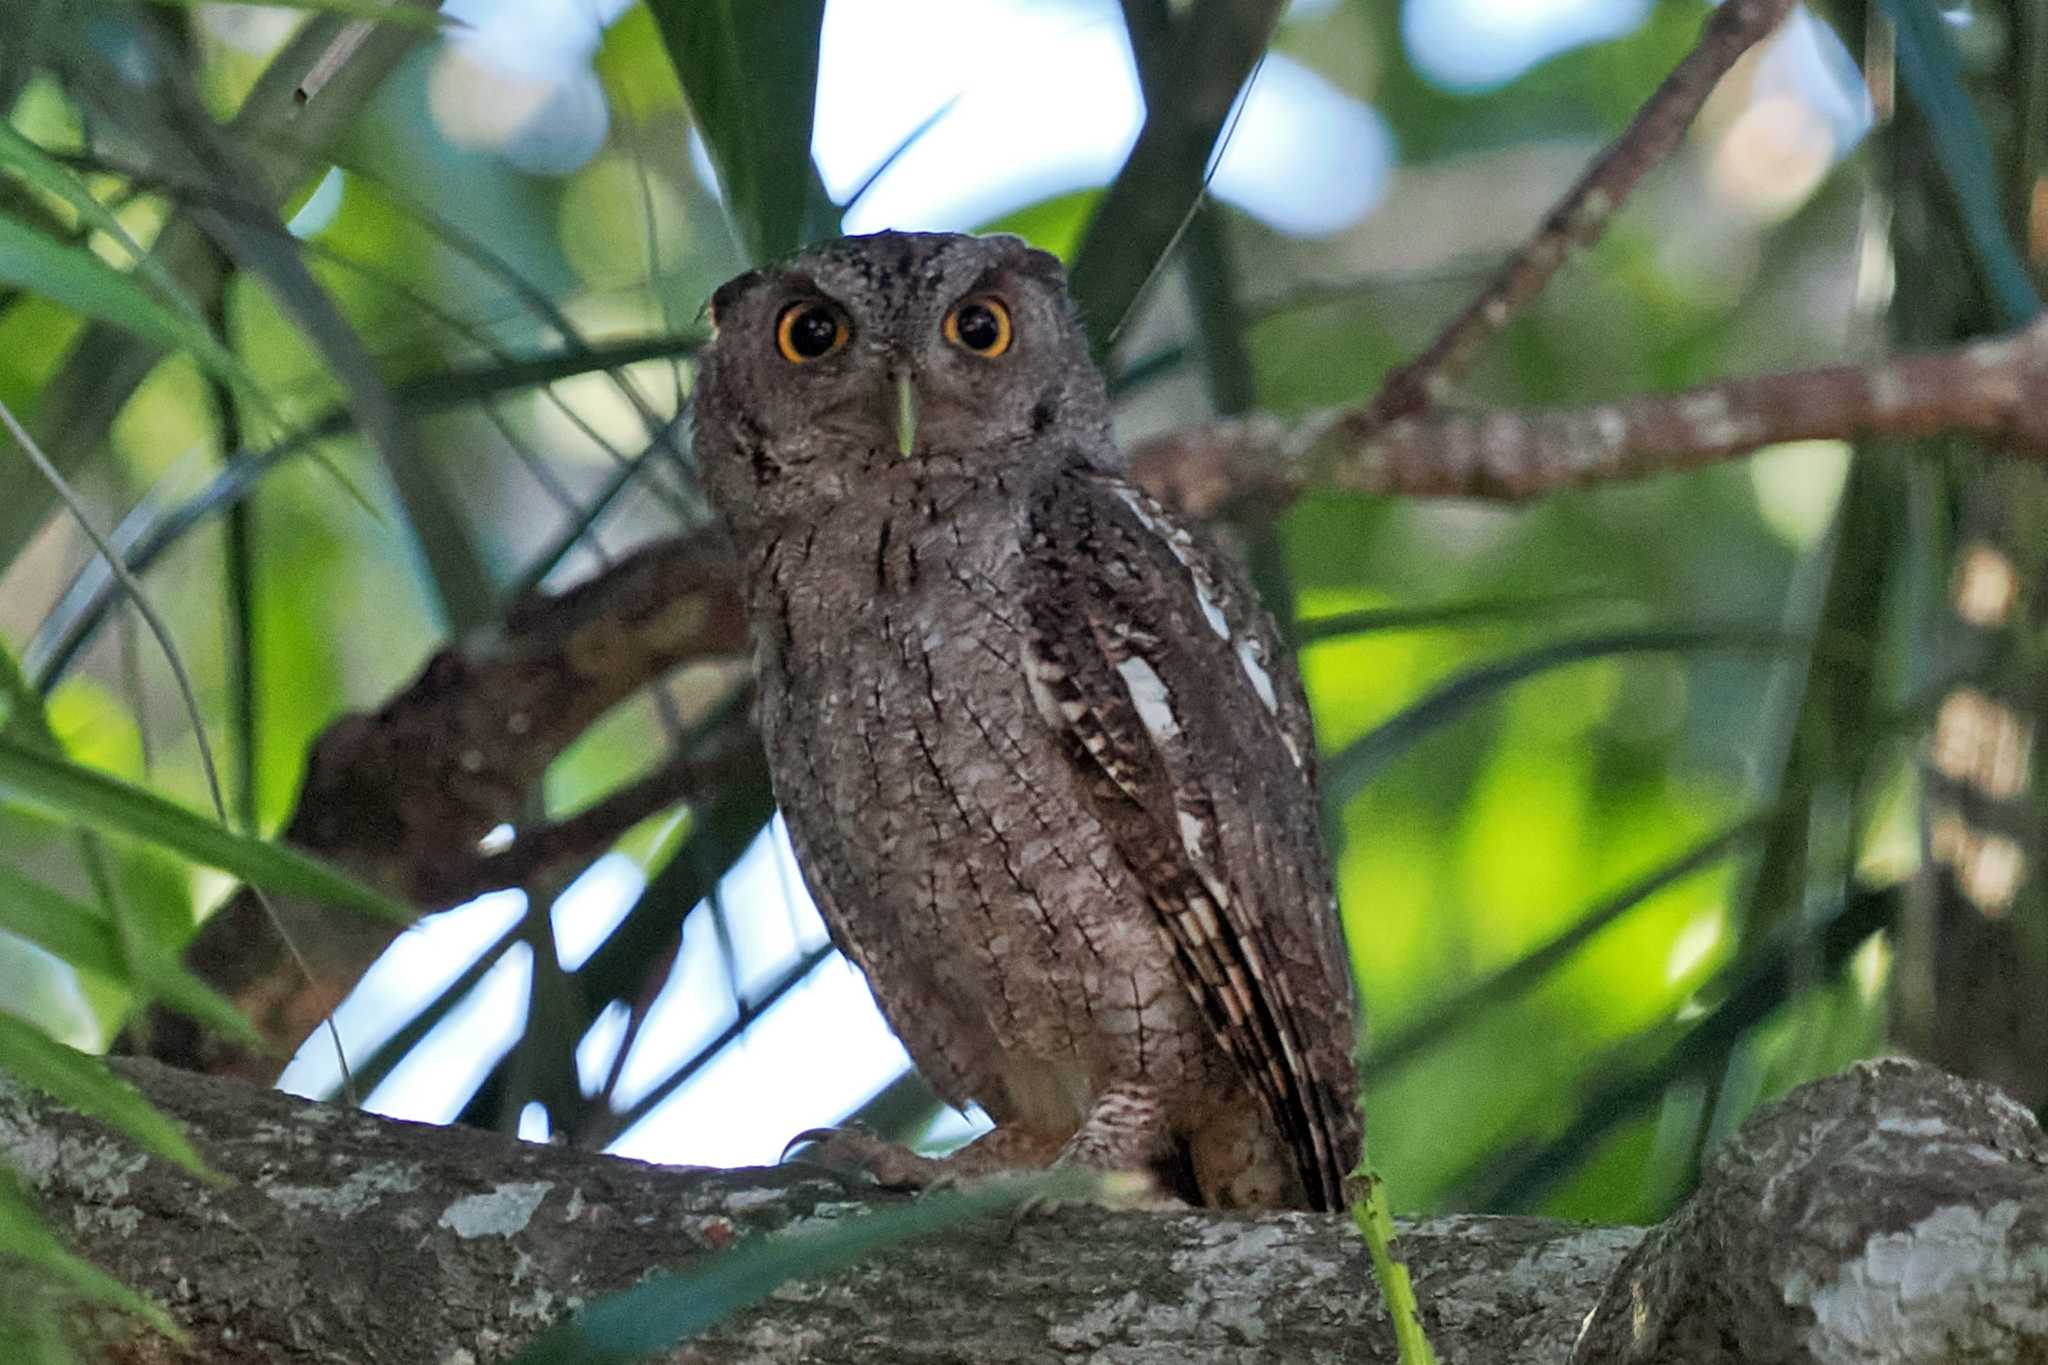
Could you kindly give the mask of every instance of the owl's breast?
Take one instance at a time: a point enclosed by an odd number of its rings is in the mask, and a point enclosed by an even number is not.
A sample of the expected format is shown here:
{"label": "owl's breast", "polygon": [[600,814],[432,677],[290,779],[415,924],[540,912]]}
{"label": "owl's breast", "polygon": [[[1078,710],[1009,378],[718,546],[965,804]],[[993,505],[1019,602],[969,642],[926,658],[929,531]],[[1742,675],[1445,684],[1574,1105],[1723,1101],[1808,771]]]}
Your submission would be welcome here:
{"label": "owl's breast", "polygon": [[920,1066],[949,1097],[1050,1124],[1079,1120],[1081,1108],[1141,1037],[1201,1036],[1178,1026],[1190,1003],[1137,882],[1102,825],[1074,767],[1034,705],[1025,679],[1021,528],[1006,508],[960,509],[933,519],[916,506],[892,518],[832,517],[785,546],[750,586],[762,676],[763,726],[778,794],[806,879],[840,942],[866,971],[881,1006]]}

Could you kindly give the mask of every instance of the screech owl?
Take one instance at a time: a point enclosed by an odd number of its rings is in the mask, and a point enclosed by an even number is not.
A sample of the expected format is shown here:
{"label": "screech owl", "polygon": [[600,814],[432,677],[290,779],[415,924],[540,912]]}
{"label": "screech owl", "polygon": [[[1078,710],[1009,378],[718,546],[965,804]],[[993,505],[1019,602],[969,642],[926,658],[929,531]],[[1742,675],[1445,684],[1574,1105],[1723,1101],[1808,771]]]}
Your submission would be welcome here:
{"label": "screech owl", "polygon": [[905,1177],[1060,1162],[1150,1173],[1167,1189],[1204,1205],[1338,1208],[1362,1132],[1353,1059],[1358,1017],[1318,823],[1312,736],[1300,682],[1239,569],[1126,480],[1104,386],[1070,308],[1057,258],[1008,237],[886,233],[831,242],[720,287],[695,393],[695,447],[704,483],[740,554],[773,781],[803,874],[838,944],[865,973],[883,1012],[935,1090],[953,1105],[979,1101],[997,1128],[943,1163],[874,1161]]}

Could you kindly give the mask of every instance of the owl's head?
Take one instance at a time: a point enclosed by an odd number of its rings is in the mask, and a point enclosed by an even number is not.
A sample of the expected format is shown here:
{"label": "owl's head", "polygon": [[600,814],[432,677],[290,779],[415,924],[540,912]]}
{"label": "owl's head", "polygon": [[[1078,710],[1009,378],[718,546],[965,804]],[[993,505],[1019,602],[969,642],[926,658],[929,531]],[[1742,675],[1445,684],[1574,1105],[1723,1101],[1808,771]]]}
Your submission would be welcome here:
{"label": "owl's head", "polygon": [[823,243],[776,267],[743,274],[716,290],[710,307],[716,336],[700,367],[695,396],[697,459],[713,499],[737,529],[790,515],[814,514],[880,480],[1009,478],[1078,458],[1094,463],[1114,459],[1105,389],[1068,301],[1060,262],[1016,238],[886,232]]}

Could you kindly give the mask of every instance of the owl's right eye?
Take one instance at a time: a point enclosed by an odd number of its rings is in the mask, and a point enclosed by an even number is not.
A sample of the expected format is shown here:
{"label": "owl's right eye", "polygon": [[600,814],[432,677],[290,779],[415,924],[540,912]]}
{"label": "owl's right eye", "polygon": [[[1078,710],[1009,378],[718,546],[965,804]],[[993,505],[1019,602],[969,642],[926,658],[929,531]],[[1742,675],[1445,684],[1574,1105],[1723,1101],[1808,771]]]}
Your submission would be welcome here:
{"label": "owl's right eye", "polygon": [[842,314],[831,305],[815,301],[790,304],[779,316],[775,331],[777,347],[783,358],[793,364],[802,364],[822,358],[839,349],[848,340],[849,330]]}

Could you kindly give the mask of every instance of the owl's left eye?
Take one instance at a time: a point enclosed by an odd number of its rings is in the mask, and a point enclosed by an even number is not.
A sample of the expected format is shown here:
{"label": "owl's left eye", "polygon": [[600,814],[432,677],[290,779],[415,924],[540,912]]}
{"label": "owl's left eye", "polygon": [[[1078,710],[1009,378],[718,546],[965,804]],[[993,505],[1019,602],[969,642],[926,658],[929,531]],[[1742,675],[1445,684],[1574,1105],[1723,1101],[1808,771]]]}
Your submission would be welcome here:
{"label": "owl's left eye", "polygon": [[849,332],[843,315],[835,308],[819,301],[792,303],[779,314],[775,332],[778,351],[791,364],[802,364],[822,358],[840,348],[848,338]]}
{"label": "owl's left eye", "polygon": [[969,298],[955,305],[942,322],[942,332],[947,341],[986,358],[996,358],[1009,350],[1013,337],[1012,323],[1008,308],[993,296],[982,295]]}

